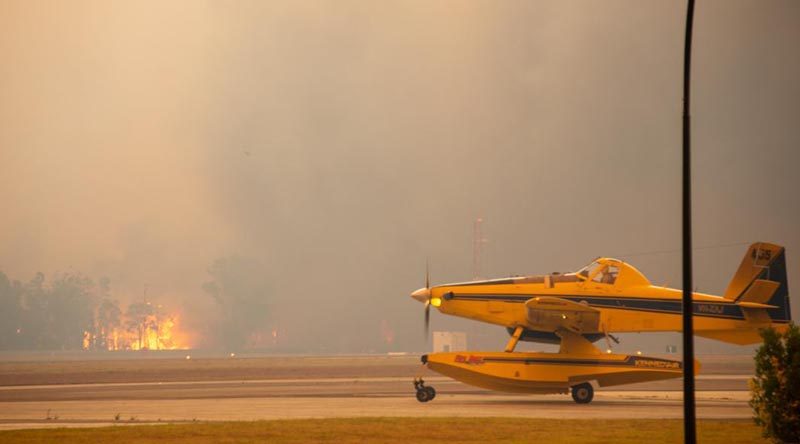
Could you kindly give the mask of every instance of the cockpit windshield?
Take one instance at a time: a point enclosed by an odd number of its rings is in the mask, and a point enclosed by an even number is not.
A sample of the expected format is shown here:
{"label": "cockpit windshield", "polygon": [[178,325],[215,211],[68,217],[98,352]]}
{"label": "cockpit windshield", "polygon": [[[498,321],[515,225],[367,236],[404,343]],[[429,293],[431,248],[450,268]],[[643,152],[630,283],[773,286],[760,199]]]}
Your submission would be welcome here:
{"label": "cockpit windshield", "polygon": [[589,276],[591,276],[598,268],[603,266],[603,265],[595,261],[586,266],[579,270],[576,274],[584,280],[588,280]]}
{"label": "cockpit windshield", "polygon": [[597,273],[593,279],[594,282],[605,284],[614,284],[617,278],[619,271],[618,266],[610,265],[599,273]]}
{"label": "cockpit windshield", "polygon": [[608,284],[613,285],[616,281],[619,271],[619,267],[615,265],[603,264],[595,261],[580,270],[576,274],[585,281],[591,279],[593,282],[601,284]]}

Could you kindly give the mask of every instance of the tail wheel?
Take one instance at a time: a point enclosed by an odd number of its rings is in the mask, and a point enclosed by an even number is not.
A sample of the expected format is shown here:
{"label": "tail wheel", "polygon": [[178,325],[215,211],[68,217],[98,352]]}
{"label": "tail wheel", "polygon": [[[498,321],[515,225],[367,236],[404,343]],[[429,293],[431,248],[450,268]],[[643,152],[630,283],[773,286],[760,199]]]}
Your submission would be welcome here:
{"label": "tail wheel", "polygon": [[582,404],[586,404],[592,401],[594,392],[592,385],[588,383],[582,383],[571,388],[572,397],[576,403]]}

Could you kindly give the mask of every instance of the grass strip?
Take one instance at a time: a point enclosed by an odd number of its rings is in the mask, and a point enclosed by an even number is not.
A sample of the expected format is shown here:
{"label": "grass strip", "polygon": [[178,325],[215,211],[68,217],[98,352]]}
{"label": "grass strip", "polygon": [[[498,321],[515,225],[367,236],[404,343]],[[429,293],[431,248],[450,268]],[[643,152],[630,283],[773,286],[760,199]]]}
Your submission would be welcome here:
{"label": "grass strip", "polygon": [[[198,444],[213,443],[297,443],[320,442],[353,443],[463,443],[496,442],[518,443],[533,442],[584,443],[639,443],[644,442],[673,443],[682,442],[682,421],[677,419],[660,420],[559,420],[511,418],[347,418],[280,420],[245,422],[221,422],[177,424],[17,430],[0,432],[0,442],[7,444],[24,443],[53,443],[65,444],[80,443],[112,444],[127,443],[157,444],[176,443]],[[749,420],[703,420],[698,422],[698,441],[704,443],[734,444],[767,442],[760,435],[760,429]]]}

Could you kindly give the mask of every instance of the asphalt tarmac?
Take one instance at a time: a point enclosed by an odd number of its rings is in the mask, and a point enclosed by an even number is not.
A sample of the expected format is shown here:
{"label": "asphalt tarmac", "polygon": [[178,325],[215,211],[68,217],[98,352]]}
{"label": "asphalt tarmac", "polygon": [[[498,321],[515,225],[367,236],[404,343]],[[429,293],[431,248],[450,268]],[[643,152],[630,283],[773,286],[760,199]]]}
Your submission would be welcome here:
{"label": "asphalt tarmac", "polygon": [[[140,424],[144,423],[373,416],[463,416],[467,417],[484,416],[552,418],[682,418],[680,380],[623,386],[616,390],[599,389],[592,404],[576,405],[568,395],[510,395],[476,389],[440,376],[427,376],[425,380],[439,392],[433,401],[423,404],[415,400],[411,377],[350,377],[243,380],[221,380],[87,384],[22,385],[0,387],[0,429]],[[699,418],[750,418],[752,413],[748,405],[747,375],[739,374],[698,375],[697,412]]]}

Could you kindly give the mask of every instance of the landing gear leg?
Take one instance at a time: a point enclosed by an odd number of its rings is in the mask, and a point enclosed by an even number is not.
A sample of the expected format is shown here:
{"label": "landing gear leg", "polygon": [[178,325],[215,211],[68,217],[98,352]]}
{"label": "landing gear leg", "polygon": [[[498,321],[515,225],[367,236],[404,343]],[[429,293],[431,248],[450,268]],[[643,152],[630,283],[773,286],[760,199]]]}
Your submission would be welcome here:
{"label": "landing gear leg", "polygon": [[513,352],[523,332],[524,328],[518,325],[515,330],[506,346],[505,351],[509,353]]}
{"label": "landing gear leg", "polygon": [[573,386],[571,389],[572,396],[575,402],[581,404],[586,404],[592,401],[593,397],[593,386],[589,383],[584,383]]}
{"label": "landing gear leg", "polygon": [[424,380],[421,378],[417,379],[415,378],[413,382],[416,392],[416,397],[418,401],[423,403],[428,402],[434,399],[436,395],[436,392],[434,388],[430,386],[425,386]]}

